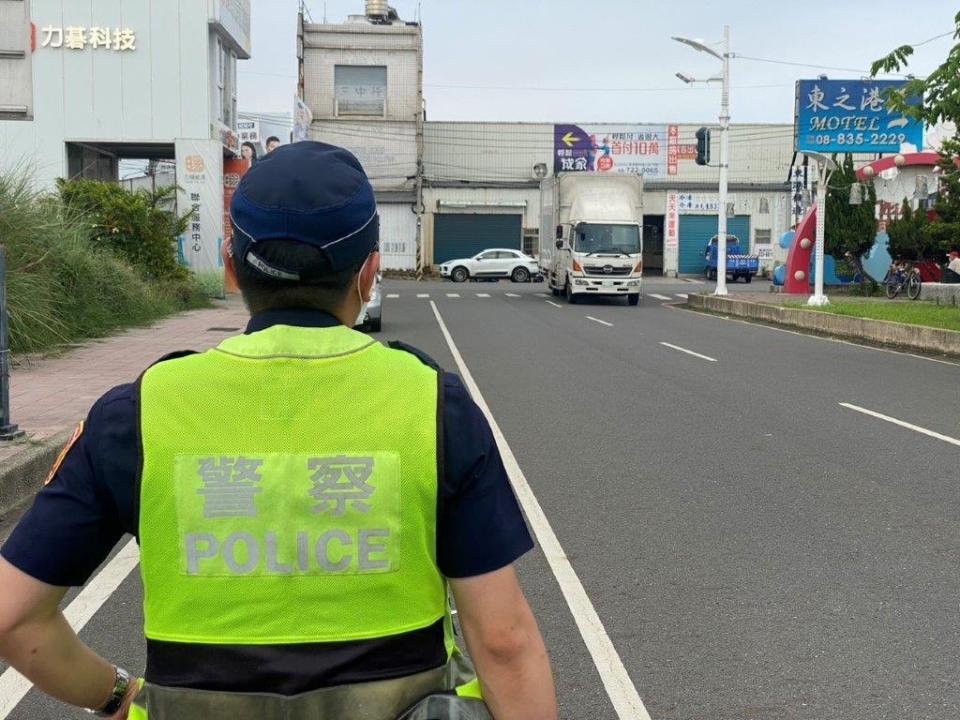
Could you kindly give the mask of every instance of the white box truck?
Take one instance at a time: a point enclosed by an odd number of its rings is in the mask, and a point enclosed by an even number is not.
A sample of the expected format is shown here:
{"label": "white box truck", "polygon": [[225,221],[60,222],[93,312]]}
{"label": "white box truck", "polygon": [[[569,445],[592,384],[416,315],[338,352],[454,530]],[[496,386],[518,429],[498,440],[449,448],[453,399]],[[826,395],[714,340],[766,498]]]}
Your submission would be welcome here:
{"label": "white box truck", "polygon": [[555,296],[564,295],[571,304],[586,296],[626,296],[630,305],[638,305],[641,297],[642,268],[643,186],[641,177],[627,174],[571,172],[544,179],[541,186],[540,264],[551,291]]}

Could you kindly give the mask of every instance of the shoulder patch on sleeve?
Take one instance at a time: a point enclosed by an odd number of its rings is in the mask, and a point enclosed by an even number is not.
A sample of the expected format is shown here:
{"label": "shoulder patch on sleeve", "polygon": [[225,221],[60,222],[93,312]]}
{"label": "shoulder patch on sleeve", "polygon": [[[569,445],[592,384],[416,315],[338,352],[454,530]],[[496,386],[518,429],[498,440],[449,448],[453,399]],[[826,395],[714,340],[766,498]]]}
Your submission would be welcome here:
{"label": "shoulder patch on sleeve", "polygon": [[401,341],[389,341],[388,346],[392,349],[399,350],[414,355],[424,364],[441,373],[442,369],[434,359],[424,352]]}
{"label": "shoulder patch on sleeve", "polygon": [[81,421],[78,425],[58,455],[53,465],[44,482],[45,486],[51,483],[55,477],[65,459],[73,447],[83,434],[85,427],[85,421]]}

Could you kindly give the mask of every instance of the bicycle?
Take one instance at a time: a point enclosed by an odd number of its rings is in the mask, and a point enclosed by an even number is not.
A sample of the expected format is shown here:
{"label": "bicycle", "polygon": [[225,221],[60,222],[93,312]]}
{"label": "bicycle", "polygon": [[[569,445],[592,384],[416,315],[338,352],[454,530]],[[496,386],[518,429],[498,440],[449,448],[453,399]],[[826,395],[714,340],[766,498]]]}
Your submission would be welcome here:
{"label": "bicycle", "polygon": [[915,268],[904,263],[892,265],[883,282],[885,286],[887,298],[894,299],[905,290],[909,299],[916,300],[920,295],[922,283],[919,271]]}

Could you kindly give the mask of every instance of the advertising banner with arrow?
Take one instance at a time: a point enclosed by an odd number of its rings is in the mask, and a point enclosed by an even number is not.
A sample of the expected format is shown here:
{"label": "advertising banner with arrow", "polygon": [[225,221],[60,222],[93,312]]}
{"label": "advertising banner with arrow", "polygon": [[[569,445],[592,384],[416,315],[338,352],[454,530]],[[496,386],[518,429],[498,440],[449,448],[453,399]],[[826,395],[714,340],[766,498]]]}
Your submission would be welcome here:
{"label": "advertising banner with arrow", "polygon": [[[679,157],[676,131],[671,138],[667,125],[554,125],[554,172],[608,172],[638,174],[650,179],[676,173],[676,161]],[[674,158],[668,165],[668,156]]]}

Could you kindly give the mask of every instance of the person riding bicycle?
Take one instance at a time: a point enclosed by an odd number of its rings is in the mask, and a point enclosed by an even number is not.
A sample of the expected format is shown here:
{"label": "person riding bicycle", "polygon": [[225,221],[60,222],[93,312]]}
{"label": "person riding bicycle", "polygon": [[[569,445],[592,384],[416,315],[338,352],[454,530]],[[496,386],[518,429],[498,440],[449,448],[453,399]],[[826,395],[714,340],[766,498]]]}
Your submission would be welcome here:
{"label": "person riding bicycle", "polygon": [[[459,380],[418,351],[400,344],[389,348],[352,329],[371,295],[379,267],[379,223],[373,189],[355,156],[335,146],[306,142],[276,148],[247,172],[232,198],[233,241],[223,244],[224,270],[237,284],[252,315],[245,332],[204,353],[173,353],[147,369],[135,383],[118,386],[99,399],[68,445],[36,500],[2,549],[0,568],[0,655],[41,690],[54,697],[116,719],[185,720],[463,718],[554,720],[558,711],[546,648],[511,564],[533,546],[488,423]],[[144,683],[95,654],[77,636],[57,607],[70,585],[84,584],[126,532],[139,541],[147,657]],[[447,590],[454,596],[473,667],[458,650]]]}

